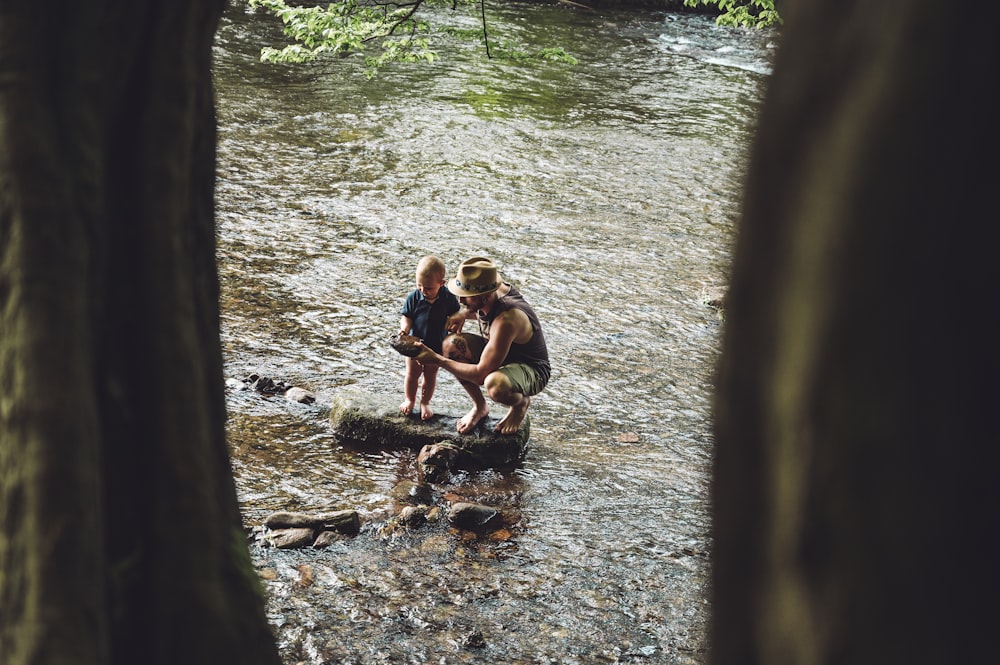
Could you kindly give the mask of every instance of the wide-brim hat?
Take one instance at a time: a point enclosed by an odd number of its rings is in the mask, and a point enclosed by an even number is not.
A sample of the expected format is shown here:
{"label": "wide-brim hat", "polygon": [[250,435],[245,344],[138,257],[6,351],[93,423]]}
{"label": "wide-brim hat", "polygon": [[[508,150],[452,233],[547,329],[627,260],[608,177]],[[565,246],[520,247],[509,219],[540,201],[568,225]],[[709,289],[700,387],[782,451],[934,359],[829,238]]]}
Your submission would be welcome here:
{"label": "wide-brim hat", "polygon": [[463,296],[467,297],[484,295],[498,289],[501,284],[496,265],[490,259],[483,257],[473,257],[463,262],[459,267],[455,278],[448,282],[447,286],[448,290],[457,296]]}

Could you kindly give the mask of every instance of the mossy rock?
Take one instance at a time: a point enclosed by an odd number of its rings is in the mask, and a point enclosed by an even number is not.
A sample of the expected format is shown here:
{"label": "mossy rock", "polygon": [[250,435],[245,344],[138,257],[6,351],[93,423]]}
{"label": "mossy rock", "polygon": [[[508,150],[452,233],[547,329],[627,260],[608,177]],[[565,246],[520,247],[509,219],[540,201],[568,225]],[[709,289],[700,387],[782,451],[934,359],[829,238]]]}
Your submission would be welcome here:
{"label": "mossy rock", "polygon": [[[345,446],[363,450],[374,450],[407,448],[417,451],[431,444],[444,444],[461,452],[456,462],[463,468],[475,469],[515,466],[524,460],[530,429],[530,417],[526,416],[518,432],[511,435],[498,434],[493,430],[499,419],[491,414],[471,432],[459,434],[455,428],[462,415],[439,413],[429,420],[423,422],[416,414],[408,416],[401,414],[398,407],[399,399],[397,395],[374,394],[351,389],[339,391],[332,400],[330,416],[331,426],[337,440]],[[506,412],[506,407],[499,406],[500,417]]]}

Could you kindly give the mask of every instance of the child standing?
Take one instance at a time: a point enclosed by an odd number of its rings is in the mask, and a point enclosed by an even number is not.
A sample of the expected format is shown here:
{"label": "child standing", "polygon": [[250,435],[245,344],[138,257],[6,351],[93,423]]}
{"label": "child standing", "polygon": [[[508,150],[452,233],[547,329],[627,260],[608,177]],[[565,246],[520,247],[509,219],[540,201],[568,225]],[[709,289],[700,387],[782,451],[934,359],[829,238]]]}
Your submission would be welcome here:
{"label": "child standing", "polygon": [[[441,354],[442,339],[447,334],[446,327],[447,318],[460,309],[458,298],[444,287],[446,280],[445,264],[436,256],[425,256],[419,262],[416,271],[416,288],[407,297],[401,310],[400,332],[421,338],[426,346]],[[419,380],[423,376],[420,405],[421,420],[429,420],[434,414],[429,404],[436,386],[438,368],[437,364],[423,366],[413,358],[405,357],[406,368],[404,383],[404,400],[400,405],[400,411],[408,416],[414,408]]]}

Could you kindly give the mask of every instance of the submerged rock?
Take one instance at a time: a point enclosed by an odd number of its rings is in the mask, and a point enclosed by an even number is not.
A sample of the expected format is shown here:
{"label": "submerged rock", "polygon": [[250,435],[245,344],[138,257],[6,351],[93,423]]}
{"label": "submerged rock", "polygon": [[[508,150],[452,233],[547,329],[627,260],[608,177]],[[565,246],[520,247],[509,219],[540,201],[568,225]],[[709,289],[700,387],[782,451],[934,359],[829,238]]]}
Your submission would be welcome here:
{"label": "submerged rock", "polygon": [[451,504],[448,515],[448,520],[451,525],[460,529],[479,532],[493,531],[514,525],[521,519],[521,511],[514,507],[502,507],[467,501],[458,501]]}
{"label": "submerged rock", "polygon": [[455,502],[451,507],[448,517],[450,523],[457,527],[467,529],[479,529],[498,524],[503,521],[497,508],[481,504],[469,502]]}
{"label": "submerged rock", "polygon": [[487,643],[481,631],[477,629],[473,629],[461,637],[460,643],[463,647],[473,649],[478,649],[486,647]]}
{"label": "submerged rock", "polygon": [[433,494],[431,486],[426,483],[419,483],[404,479],[391,489],[389,495],[398,502],[413,505],[429,504],[432,500]]}

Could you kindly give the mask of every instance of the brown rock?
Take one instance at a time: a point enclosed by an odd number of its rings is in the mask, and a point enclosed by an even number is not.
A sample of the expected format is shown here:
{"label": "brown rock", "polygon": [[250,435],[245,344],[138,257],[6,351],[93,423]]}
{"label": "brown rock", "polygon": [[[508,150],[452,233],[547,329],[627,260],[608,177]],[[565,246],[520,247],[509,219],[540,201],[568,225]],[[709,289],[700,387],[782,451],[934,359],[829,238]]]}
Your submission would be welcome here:
{"label": "brown rock", "polygon": [[327,530],[320,533],[312,544],[313,549],[322,549],[328,547],[334,543],[346,539],[345,535],[334,531]]}
{"label": "brown rock", "polygon": [[476,530],[487,528],[502,523],[502,517],[500,511],[496,508],[482,504],[467,502],[452,503],[448,518],[450,523],[459,529]]}
{"label": "brown rock", "polygon": [[530,430],[530,414],[526,417],[517,433],[510,435],[498,434],[493,430],[506,409],[497,409],[499,416],[491,415],[484,419],[471,431],[459,435],[456,428],[460,416],[439,411],[433,418],[426,421],[400,414],[397,395],[384,395],[348,389],[335,394],[331,404],[330,417],[331,427],[338,442],[351,448],[369,450],[408,448],[417,451],[428,445],[446,445],[454,447],[454,453],[439,452],[439,460],[446,463],[450,470],[475,470],[489,468],[515,468],[523,462],[526,453]]}
{"label": "brown rock", "polygon": [[307,528],[317,531],[330,530],[351,535],[357,534],[360,530],[360,517],[354,509],[312,514],[296,512],[274,512],[265,519],[264,526],[273,530],[291,528]]}
{"label": "brown rock", "polygon": [[389,342],[391,347],[401,354],[408,357],[415,357],[420,351],[420,347],[416,344],[423,341],[419,338],[414,336],[403,334],[396,334],[391,337]]}
{"label": "brown rock", "polygon": [[266,539],[275,547],[281,549],[295,549],[309,546],[315,541],[315,530],[311,528],[288,528],[282,529],[274,530],[267,534]]}

